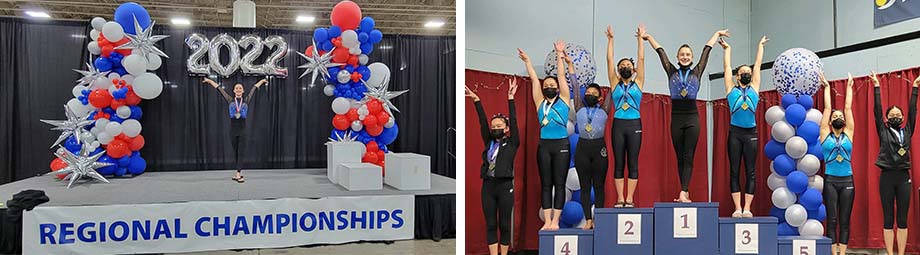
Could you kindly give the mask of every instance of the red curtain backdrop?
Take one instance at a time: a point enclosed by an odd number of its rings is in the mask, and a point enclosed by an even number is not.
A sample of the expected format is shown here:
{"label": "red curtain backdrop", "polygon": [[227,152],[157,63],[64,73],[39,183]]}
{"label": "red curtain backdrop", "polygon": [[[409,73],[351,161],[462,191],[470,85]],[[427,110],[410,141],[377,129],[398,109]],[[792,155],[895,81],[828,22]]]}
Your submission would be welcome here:
{"label": "red curtain backdrop", "polygon": [[[874,88],[867,76],[854,77],[854,95],[852,109],[856,126],[854,130],[852,160],[853,173],[856,192],[851,220],[851,226],[849,246],[853,248],[884,248],[883,231],[883,219],[878,188],[880,169],[874,165],[879,149],[879,143],[873,116]],[[726,99],[713,101],[714,134],[713,167],[714,171],[713,184],[713,202],[720,202],[720,216],[729,216],[733,210],[729,193],[727,146],[727,138],[730,112],[726,105]],[[757,190],[752,210],[755,215],[768,215],[772,203],[770,199],[771,192],[766,185],[766,177],[770,174],[769,161],[762,153],[763,146],[770,138],[770,128],[764,120],[764,113],[771,106],[779,104],[780,97],[776,91],[760,92],[761,98],[757,113],[758,132],[761,150],[759,154],[756,172],[757,178]],[[906,110],[911,90],[911,82],[920,72],[920,67],[879,74],[883,112],[889,105],[896,105]],[[920,252],[920,216],[917,211],[918,197],[916,192],[918,185],[914,181],[911,198],[911,207],[909,219],[908,252],[913,253]],[[833,109],[843,109],[846,89],[846,80],[831,81]],[[816,109],[823,110],[823,88],[814,95]],[[920,163],[920,152],[913,150],[914,168]],[[920,180],[920,172],[911,169],[913,180]],[[913,144],[920,144],[920,136],[915,135],[912,139]]]}
{"label": "red curtain backdrop", "polygon": [[[532,97],[529,78],[471,70],[465,72],[467,85],[479,95],[488,116],[498,112],[507,113],[507,80],[514,77],[521,86],[515,95],[518,122],[522,143],[515,162],[515,208],[513,216],[512,250],[538,250],[538,232],[543,223],[539,220],[540,206],[540,181],[535,157],[539,136],[539,126]],[[664,95],[644,94],[641,108],[643,131],[643,142],[640,154],[639,179],[635,200],[637,207],[652,207],[654,202],[671,201],[676,198],[680,188],[677,172],[676,160],[670,136],[670,98]],[[465,104],[466,156],[466,236],[466,250],[468,254],[488,254],[485,236],[485,222],[481,204],[481,187],[482,181],[479,177],[479,170],[482,163],[481,156],[484,146],[478,137],[478,121],[472,101],[468,99]],[[700,115],[701,129],[691,185],[691,198],[695,201],[707,201],[708,187],[706,137],[707,131],[705,102],[698,100],[697,105]],[[613,159],[611,154],[606,185],[607,199],[605,207],[611,207],[617,199],[613,182]],[[611,129],[612,117],[607,124],[607,130]],[[607,136],[608,151],[613,151]]]}

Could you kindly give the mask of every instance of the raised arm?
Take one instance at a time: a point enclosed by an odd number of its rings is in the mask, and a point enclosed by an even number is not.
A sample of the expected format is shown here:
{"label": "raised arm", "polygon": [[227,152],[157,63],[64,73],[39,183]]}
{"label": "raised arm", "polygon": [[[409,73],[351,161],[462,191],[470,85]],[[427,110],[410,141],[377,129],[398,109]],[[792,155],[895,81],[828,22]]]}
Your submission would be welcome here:
{"label": "raised arm", "polygon": [[908,121],[906,125],[907,127],[908,125],[911,135],[913,135],[914,128],[916,125],[917,106],[918,90],[918,85],[920,85],[920,77],[916,78],[912,85],[911,94],[908,107]]}
{"label": "raised arm", "polygon": [[659,57],[662,66],[668,77],[677,70],[672,64],[669,59],[664,48],[656,41],[652,35],[646,34],[643,39],[649,42],[650,46],[654,49]]}
{"label": "raised arm", "polygon": [[722,29],[724,30],[719,30],[715,32],[706,44],[708,46],[712,47],[717,42],[720,37],[730,37],[730,32],[729,34],[728,30]]}
{"label": "raised arm", "polygon": [[480,99],[477,94],[472,91],[468,86],[465,86],[465,91],[466,96],[471,98],[474,102],[475,107],[479,121],[480,127],[480,131],[481,137],[485,145],[489,143],[490,137],[490,131],[489,124],[487,119],[482,105]]}
{"label": "raised arm", "polygon": [[538,107],[541,100],[543,98],[542,93],[542,89],[540,83],[540,81],[529,57],[522,49],[518,48],[519,57],[524,63],[531,81],[532,85],[532,94],[535,107]]}
{"label": "raised arm", "polygon": [[753,70],[752,74],[751,85],[756,92],[759,92],[760,82],[761,71],[761,67],[763,55],[764,46],[769,39],[764,35],[759,42],[754,64]]}
{"label": "raised arm", "polygon": [[574,64],[571,58],[567,54],[564,58],[566,63],[567,69],[568,71],[566,75],[566,81],[572,83],[571,85],[572,89],[572,93],[574,93],[574,100],[573,105],[575,110],[581,109],[584,105],[583,99],[583,95],[580,90],[581,84],[578,84],[577,80],[577,76],[574,68]]}
{"label": "raised arm", "polygon": [[721,36],[729,37],[729,34],[727,30],[720,30],[716,31],[709,41],[706,44],[703,48],[696,66],[694,68],[694,73],[697,77],[701,77],[704,71],[708,64],[708,61],[712,47]]}
{"label": "raised arm", "polygon": [[556,50],[557,70],[557,75],[559,86],[559,96],[563,103],[565,103],[568,107],[572,108],[572,104],[570,102],[571,98],[570,89],[566,77],[565,63],[564,62],[565,54],[564,50],[565,48],[565,40],[558,40],[553,44]]}
{"label": "raised arm", "polygon": [[206,83],[208,84],[219,91],[226,101],[229,102],[233,101],[233,98],[222,89],[219,88],[219,84],[208,78],[204,78],[202,81],[202,83]]}
{"label": "raised arm", "polygon": [[603,107],[603,110],[608,114],[612,113],[611,112],[612,101],[613,101],[611,97],[611,93],[608,92],[611,91],[612,91],[613,87],[611,86],[612,87],[607,87],[609,88],[607,93],[604,93],[602,89],[601,94],[601,95],[605,95]]}
{"label": "raised arm", "polygon": [[734,86],[732,73],[731,62],[731,48],[729,44],[722,39],[719,39],[718,43],[719,42],[724,51],[723,68],[724,66],[724,81],[726,94],[728,94]]}
{"label": "raised arm", "polygon": [[513,77],[509,82],[508,102],[509,114],[508,116],[510,133],[509,142],[514,145],[519,145],[520,141],[519,136],[519,132],[517,124],[516,115],[516,110],[514,100],[514,96],[518,87],[517,82],[517,78]]}
{"label": "raised arm", "polygon": [[608,40],[607,45],[607,50],[606,55],[608,80],[611,87],[616,86],[619,82],[619,77],[617,73],[617,64],[614,58],[614,39],[612,27],[608,25],[607,29],[605,34]]}
{"label": "raised arm", "polygon": [[249,102],[253,96],[255,91],[268,82],[266,79],[262,79],[253,86],[250,90],[245,100],[248,104]]}
{"label": "raised arm", "polygon": [[844,111],[846,122],[846,127],[844,131],[852,139],[853,139],[855,124],[855,120],[853,117],[852,105],[853,95],[853,80],[852,76],[849,72],[848,75]]}
{"label": "raised arm", "polygon": [[879,82],[877,78],[877,74],[873,71],[869,77],[870,81],[874,84],[874,112],[876,125],[878,134],[880,135],[884,132],[885,126],[885,120],[882,114],[881,98],[880,93],[880,86]]}
{"label": "raised arm", "polygon": [[644,52],[644,48],[643,37],[645,37],[646,30],[645,26],[640,24],[637,30],[636,36],[637,40],[637,60],[635,70],[636,68],[636,76],[635,81],[641,91],[642,89],[643,91],[645,74],[644,65],[645,61]]}
{"label": "raised arm", "polygon": [[822,117],[820,124],[820,135],[819,139],[823,142],[831,131],[829,124],[832,111],[831,88],[823,73],[819,76],[821,84],[824,89],[823,95],[824,99],[824,107]]}

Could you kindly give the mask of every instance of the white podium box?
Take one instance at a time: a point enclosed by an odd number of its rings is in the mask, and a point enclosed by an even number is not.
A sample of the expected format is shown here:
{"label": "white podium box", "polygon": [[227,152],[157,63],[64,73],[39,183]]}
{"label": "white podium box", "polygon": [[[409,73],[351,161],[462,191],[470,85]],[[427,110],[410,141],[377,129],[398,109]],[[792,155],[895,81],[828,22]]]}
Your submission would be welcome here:
{"label": "white podium box", "polygon": [[384,177],[384,183],[399,190],[426,190],[430,189],[430,157],[426,155],[422,155],[413,153],[387,153],[385,159],[386,173]]}
{"label": "white podium box", "polygon": [[365,190],[383,190],[382,177],[382,168],[376,165],[367,163],[343,163],[338,166],[337,173],[339,177],[339,184],[343,187],[350,191]]}
{"label": "white podium box", "polygon": [[339,183],[336,172],[338,166],[342,163],[360,163],[365,149],[365,145],[359,142],[326,142],[327,152],[327,178],[333,183]]}

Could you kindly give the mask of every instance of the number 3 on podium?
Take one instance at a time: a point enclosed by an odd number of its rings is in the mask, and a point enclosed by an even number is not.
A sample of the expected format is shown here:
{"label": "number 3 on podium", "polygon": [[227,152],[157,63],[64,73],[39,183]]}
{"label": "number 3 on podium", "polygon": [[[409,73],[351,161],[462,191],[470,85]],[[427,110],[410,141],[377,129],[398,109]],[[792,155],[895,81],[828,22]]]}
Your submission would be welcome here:
{"label": "number 3 on podium", "polygon": [[793,240],[792,248],[793,248],[792,254],[797,255],[817,255],[815,240]]}
{"label": "number 3 on podium", "polygon": [[578,255],[578,237],[570,235],[562,235],[554,237],[554,255]]}

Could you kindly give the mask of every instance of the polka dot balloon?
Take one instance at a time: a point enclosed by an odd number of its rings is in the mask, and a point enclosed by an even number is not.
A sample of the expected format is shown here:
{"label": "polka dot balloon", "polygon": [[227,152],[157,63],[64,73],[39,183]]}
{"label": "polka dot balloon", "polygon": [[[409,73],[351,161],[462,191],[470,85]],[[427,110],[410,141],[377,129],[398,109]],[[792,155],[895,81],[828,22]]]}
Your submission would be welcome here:
{"label": "polka dot balloon", "polygon": [[[594,82],[596,71],[596,67],[591,52],[582,46],[569,43],[566,44],[565,52],[572,60],[574,64],[577,77],[577,84],[582,87],[585,87]],[[544,66],[545,75],[557,76],[557,63],[555,57],[556,55],[555,48],[547,54]]]}
{"label": "polka dot balloon", "polygon": [[823,71],[823,64],[815,53],[809,50],[802,48],[792,48],[781,53],[774,62],[773,68],[773,83],[779,93],[783,95],[788,94],[799,96],[803,95],[807,96],[811,96],[817,91],[820,86],[820,80],[819,76]]}

